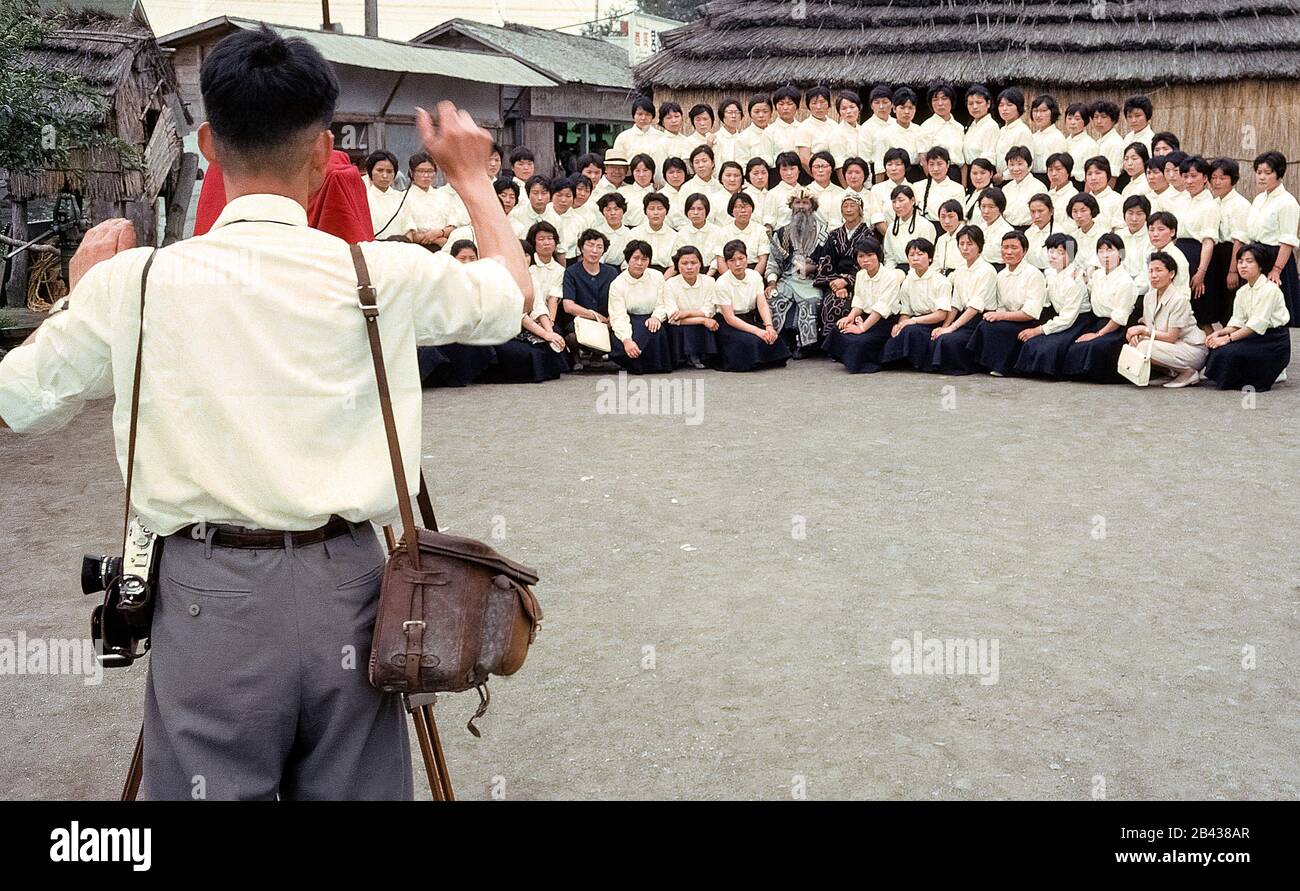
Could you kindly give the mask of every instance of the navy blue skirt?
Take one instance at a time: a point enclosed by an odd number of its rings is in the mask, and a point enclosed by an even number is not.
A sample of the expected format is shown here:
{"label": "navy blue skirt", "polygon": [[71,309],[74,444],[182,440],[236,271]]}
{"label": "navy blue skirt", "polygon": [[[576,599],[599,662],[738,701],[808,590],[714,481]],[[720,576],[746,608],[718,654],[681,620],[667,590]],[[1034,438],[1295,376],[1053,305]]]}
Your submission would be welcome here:
{"label": "navy blue skirt", "polygon": [[1205,291],[1203,297],[1193,300],[1193,309],[1198,322],[1225,324],[1231,318],[1233,302],[1237,288],[1230,289],[1227,284],[1227,275],[1232,271],[1231,256],[1233,246],[1231,242],[1222,242],[1215,245],[1205,282]]}
{"label": "navy blue skirt", "polygon": [[557,379],[570,369],[566,353],[555,352],[548,343],[532,343],[516,338],[495,348],[497,362],[482,375],[485,381],[500,383],[538,383]]}
{"label": "navy blue skirt", "polygon": [[1209,358],[1203,369],[1204,375],[1220,389],[1240,389],[1249,386],[1262,393],[1271,389],[1278,376],[1289,364],[1291,356],[1290,332],[1287,327],[1275,327],[1260,335],[1255,335],[1209,351]]}
{"label": "navy blue skirt", "polygon": [[1296,255],[1294,251],[1283,268],[1280,278],[1280,285],[1290,317],[1289,327],[1300,327],[1300,275],[1297,271],[1297,264]]}
{"label": "navy blue skirt", "polygon": [[824,338],[821,345],[822,350],[833,359],[843,364],[847,372],[854,373],[874,373],[880,371],[883,351],[890,336],[889,332],[898,319],[894,318],[882,319],[864,333],[858,334],[845,334],[834,327]]}
{"label": "navy blue skirt", "polygon": [[[745,372],[764,366],[784,366],[791,355],[788,347],[780,337],[771,346],[752,333],[738,329],[720,319],[720,327],[715,337],[722,371]],[[764,324],[756,311],[739,315],[739,319],[761,328]]]}
{"label": "navy blue skirt", "polygon": [[1028,321],[1011,321],[981,322],[972,339],[970,346],[979,365],[986,370],[1004,375],[1012,375],[1023,345],[1018,339],[1019,333],[1025,329],[1037,326],[1040,322],[1036,320]]}
{"label": "navy blue skirt", "polygon": [[627,356],[623,342],[616,337],[611,337],[611,346],[610,359],[631,374],[668,373],[674,369],[674,354],[670,326],[665,323],[655,332],[649,331],[645,324],[651,315],[629,314],[632,331],[632,339],[641,350],[641,355],[634,360]]}
{"label": "navy blue skirt", "polygon": [[1056,378],[1060,376],[1067,351],[1080,334],[1084,333],[1095,320],[1095,316],[1090,312],[1082,312],[1070,327],[1062,331],[1033,338],[1024,344],[1014,368],[1018,374]]}
{"label": "navy blue skirt", "polygon": [[931,363],[927,370],[950,375],[962,375],[975,373],[981,370],[971,345],[978,329],[984,324],[981,318],[976,317],[961,327],[940,337],[932,342]]}
{"label": "navy blue skirt", "polygon": [[716,355],[718,350],[715,334],[702,325],[690,324],[688,325],[664,325],[668,330],[674,358],[678,364],[683,364],[690,355],[698,355],[703,359]]}
{"label": "navy blue skirt", "polygon": [[[1103,383],[1124,383],[1126,379],[1118,373],[1119,356],[1125,343],[1125,328],[1122,327],[1105,335],[1084,343],[1074,342],[1068,346],[1060,371],[1060,376],[1067,379]],[[1094,317],[1094,321],[1081,334],[1097,332],[1104,328],[1110,319]]]}
{"label": "navy blue skirt", "polygon": [[887,365],[907,361],[917,370],[924,371],[929,370],[933,348],[931,334],[939,324],[910,324],[896,336],[891,336],[885,346],[882,356],[882,364]]}
{"label": "navy blue skirt", "polygon": [[444,387],[459,388],[467,386],[480,378],[486,370],[496,363],[496,348],[485,346],[469,346],[458,344],[446,344],[436,347],[417,347],[417,357],[423,387]]}

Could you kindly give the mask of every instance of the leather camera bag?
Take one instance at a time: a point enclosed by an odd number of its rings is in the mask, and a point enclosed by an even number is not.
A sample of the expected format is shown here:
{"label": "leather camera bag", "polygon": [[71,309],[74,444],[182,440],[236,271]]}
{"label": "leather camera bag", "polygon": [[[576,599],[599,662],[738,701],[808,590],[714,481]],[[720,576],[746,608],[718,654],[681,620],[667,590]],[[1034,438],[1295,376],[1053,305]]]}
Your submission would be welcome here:
{"label": "leather camera bag", "polygon": [[379,689],[407,694],[458,692],[479,687],[482,714],[487,704],[485,685],[489,675],[511,675],[521,667],[543,619],[542,610],[530,587],[538,582],[535,570],[506,558],[482,541],[439,533],[424,475],[421,471],[418,501],[426,528],[416,527],[407,487],[379,335],[376,296],[360,247],[351,247],[358,283],[359,302],[366,321],[403,528],[400,542],[392,549],[383,576],[369,664],[369,682]]}

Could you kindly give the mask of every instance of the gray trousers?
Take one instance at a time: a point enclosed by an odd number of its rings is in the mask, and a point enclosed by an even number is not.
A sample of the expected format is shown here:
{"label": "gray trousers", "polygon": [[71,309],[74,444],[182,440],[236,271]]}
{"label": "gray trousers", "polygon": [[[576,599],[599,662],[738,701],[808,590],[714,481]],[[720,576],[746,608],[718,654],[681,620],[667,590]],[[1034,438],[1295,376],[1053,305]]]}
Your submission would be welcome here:
{"label": "gray trousers", "polygon": [[271,550],[227,549],[181,535],[169,537],[163,547],[146,690],[142,797],[148,800],[200,799],[407,800],[414,798],[410,750],[401,696],[381,693],[368,684],[367,667],[385,553],[371,526],[363,524],[347,535],[306,547]]}

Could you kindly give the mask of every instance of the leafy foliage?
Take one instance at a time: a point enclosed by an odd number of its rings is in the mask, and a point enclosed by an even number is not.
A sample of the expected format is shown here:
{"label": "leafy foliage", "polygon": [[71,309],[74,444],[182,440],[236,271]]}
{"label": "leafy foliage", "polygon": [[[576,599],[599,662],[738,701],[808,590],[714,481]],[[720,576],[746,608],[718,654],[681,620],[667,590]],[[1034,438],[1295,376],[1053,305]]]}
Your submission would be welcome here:
{"label": "leafy foliage", "polygon": [[707,0],[639,0],[638,5],[640,10],[648,14],[656,15],[688,23],[696,20],[701,17],[701,8],[706,4]]}
{"label": "leafy foliage", "polygon": [[108,108],[108,100],[78,76],[38,66],[27,56],[28,52],[42,43],[60,24],[59,17],[39,13],[34,0],[4,0],[0,5],[0,167],[13,172],[28,172],[67,166],[70,149],[109,145],[121,148],[117,139],[102,131],[100,125]]}

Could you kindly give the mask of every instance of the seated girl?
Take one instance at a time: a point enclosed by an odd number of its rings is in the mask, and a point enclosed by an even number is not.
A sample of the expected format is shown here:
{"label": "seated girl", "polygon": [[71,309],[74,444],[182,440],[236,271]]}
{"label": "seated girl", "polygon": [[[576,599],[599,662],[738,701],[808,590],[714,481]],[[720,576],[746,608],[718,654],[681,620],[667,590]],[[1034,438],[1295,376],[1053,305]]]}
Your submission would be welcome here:
{"label": "seated girl", "polygon": [[1208,353],[1205,334],[1197,324],[1188,292],[1174,282],[1178,265],[1170,252],[1159,250],[1149,258],[1148,275],[1151,287],[1143,299],[1143,311],[1140,323],[1129,328],[1126,333],[1127,342],[1143,352],[1150,346],[1153,372],[1157,366],[1169,370],[1174,377],[1162,385],[1167,388],[1181,388],[1199,383],[1199,370],[1205,365]]}
{"label": "seated girl", "polygon": [[635,374],[671,372],[674,367],[671,336],[664,324],[668,315],[664,302],[664,278],[662,273],[650,268],[653,258],[653,249],[647,242],[633,239],[623,251],[627,269],[611,283],[609,290],[609,321],[614,335],[610,358],[627,371]]}
{"label": "seated girl", "polygon": [[1091,310],[1086,269],[1073,262],[1078,244],[1072,236],[1057,232],[1046,240],[1049,264],[1046,274],[1046,301],[1056,314],[1042,325],[1023,330],[1018,336],[1024,345],[1015,366],[1016,373],[1054,378],[1059,377],[1067,348],[1093,323],[1094,317]]}
{"label": "seated girl", "polygon": [[932,353],[928,370],[953,375],[976,373],[980,368],[970,344],[980,324],[983,312],[997,308],[997,269],[983,257],[985,233],[976,226],[967,225],[958,231],[957,242],[963,262],[949,277],[952,285],[950,308],[942,325],[932,332]]}
{"label": "seated girl", "polygon": [[679,274],[665,280],[663,303],[676,358],[697,369],[705,368],[705,359],[718,353],[715,333],[720,325],[715,319],[715,280],[703,274],[704,262],[702,252],[695,246],[687,245],[679,249],[672,260]]}
{"label": "seated girl", "polygon": [[923,217],[916,209],[914,192],[910,185],[898,185],[890,193],[893,217],[888,226],[883,244],[887,262],[906,273],[910,268],[909,255],[911,243],[919,239],[929,243],[933,255],[933,244],[937,237],[937,231],[933,223]]}
{"label": "seated girl", "polygon": [[934,264],[945,277],[963,263],[956,239],[957,233],[962,227],[962,207],[959,201],[950,198],[938,208],[938,220],[941,231],[935,243],[935,253]]}
{"label": "seated girl", "polygon": [[715,304],[722,317],[716,335],[721,370],[743,373],[762,366],[784,365],[790,356],[790,352],[774,327],[764,291],[763,278],[749,267],[745,243],[738,239],[726,242],[722,252],[728,270],[715,281]]}
{"label": "seated girl", "polygon": [[1286,370],[1291,356],[1288,325],[1290,318],[1280,286],[1268,279],[1265,271],[1273,268],[1275,254],[1272,248],[1259,242],[1241,248],[1238,252],[1237,271],[1242,283],[1234,299],[1232,316],[1226,327],[1210,335],[1205,344],[1211,351],[1201,377],[1211,381],[1220,389],[1237,389],[1249,386],[1260,392],[1268,391]]}
{"label": "seated girl", "polygon": [[1117,371],[1119,356],[1124,343],[1124,336],[1138,299],[1137,287],[1124,265],[1124,240],[1116,233],[1105,233],[1097,240],[1096,253],[1099,268],[1094,270],[1090,282],[1090,302],[1095,319],[1067,349],[1061,373],[1064,378],[1102,383],[1122,383],[1124,379]]}
{"label": "seated girl", "polygon": [[[497,361],[495,346],[474,346],[452,343],[436,346],[417,347],[417,358],[423,387],[463,388],[476,381]],[[448,249],[450,256],[462,263],[472,263],[478,259],[476,247],[472,241],[461,239],[452,243]]]}
{"label": "seated girl", "polygon": [[521,334],[495,348],[497,362],[484,375],[485,380],[508,383],[529,382],[542,382],[555,379],[569,369],[564,338],[553,326],[562,294],[563,266],[556,260],[559,238],[557,229],[545,220],[531,226],[525,240],[531,257],[529,272],[533,283],[534,305],[532,313],[523,317]]}
{"label": "seated girl", "polygon": [[981,221],[977,224],[984,234],[984,244],[989,249],[984,259],[994,265],[995,271],[1000,269],[1002,265],[1000,251],[1002,236],[1016,229],[1004,217],[1006,202],[1005,193],[998,187],[987,188],[979,203]]}
{"label": "seated girl", "polygon": [[918,370],[927,370],[930,364],[933,331],[946,320],[951,304],[952,283],[932,266],[934,244],[925,238],[916,238],[907,246],[907,255],[911,268],[901,287],[900,296],[901,305],[898,319],[891,328],[891,335],[882,354],[882,364],[908,362]]}
{"label": "seated girl", "polygon": [[574,371],[582,371],[584,355],[590,358],[591,350],[578,344],[575,332],[574,318],[581,317],[608,325],[608,295],[610,286],[620,273],[618,267],[605,262],[609,243],[608,239],[600,230],[588,229],[579,236],[579,260],[566,266],[562,282],[562,297],[557,328],[564,336],[571,352]]}
{"label": "seated girl", "polygon": [[1046,287],[1043,273],[1027,261],[1028,240],[1022,232],[1010,232],[1003,236],[1000,250],[1005,267],[997,274],[997,308],[984,313],[981,323],[972,339],[971,346],[981,367],[987,369],[991,375],[1000,377],[1012,373],[1024,345],[1018,336],[1024,331],[1037,325],[1044,311]]}
{"label": "seated girl", "polygon": [[849,314],[830,329],[821,347],[833,359],[842,363],[849,373],[874,373],[880,370],[882,354],[901,306],[901,287],[906,277],[903,272],[885,262],[883,247],[878,240],[869,237],[858,247],[856,259],[859,270],[856,274],[852,304]]}

